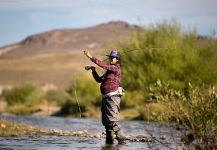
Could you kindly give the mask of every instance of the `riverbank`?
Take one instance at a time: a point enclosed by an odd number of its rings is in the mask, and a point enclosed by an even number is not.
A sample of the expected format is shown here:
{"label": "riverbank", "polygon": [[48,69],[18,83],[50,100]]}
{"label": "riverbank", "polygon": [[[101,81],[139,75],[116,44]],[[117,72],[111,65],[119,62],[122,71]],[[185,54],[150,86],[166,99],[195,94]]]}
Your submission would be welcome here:
{"label": "riverbank", "polygon": [[0,120],[0,136],[16,136],[31,135],[35,135],[44,134],[45,132],[38,128],[23,124],[19,124],[10,122],[5,120]]}
{"label": "riverbank", "polygon": [[73,136],[88,137],[99,138],[103,138],[104,136],[103,134],[97,133],[90,133],[86,131],[77,131],[73,132],[58,130],[51,130],[34,127],[30,125],[18,123],[14,123],[9,121],[4,120],[0,120],[0,137],[18,136],[43,136],[47,135],[54,136]]}
{"label": "riverbank", "polygon": [[[14,123],[9,121],[4,120],[0,120],[0,137],[12,137],[31,136],[73,136],[91,138],[105,138],[105,134],[103,133],[94,133],[86,131],[66,131],[53,129],[53,130],[44,129],[35,127],[25,124],[18,123]],[[157,138],[150,136],[139,135],[137,136],[126,136],[126,140],[128,141],[135,142],[151,142],[155,140]],[[161,139],[164,139],[164,137],[161,137]]]}
{"label": "riverbank", "polygon": [[[87,149],[93,148],[100,149],[100,147],[105,145],[105,140],[103,137],[97,138],[94,135],[98,134],[104,136],[106,135],[102,134],[104,129],[101,123],[100,119],[88,118],[74,118],[52,117],[41,117],[23,116],[3,115],[5,116],[0,116],[0,120],[6,120],[15,123],[22,124],[26,124],[42,129],[48,130],[51,132],[48,134],[41,134],[30,135],[14,136],[0,137],[0,148],[15,149],[18,147],[21,149],[29,149],[29,147],[37,149],[43,147],[50,149],[78,149],[81,147],[87,147]],[[167,150],[167,147],[164,145],[174,148],[178,147],[182,150],[184,145],[180,138],[180,130],[175,129],[173,125],[169,125],[161,124],[157,122],[137,121],[121,121],[122,128],[125,135],[129,138],[131,138],[130,143],[122,147],[125,149],[158,149]],[[71,135],[66,136],[62,133],[74,133],[71,137]],[[86,134],[82,137],[82,132]],[[116,146],[117,140],[115,144]]]}

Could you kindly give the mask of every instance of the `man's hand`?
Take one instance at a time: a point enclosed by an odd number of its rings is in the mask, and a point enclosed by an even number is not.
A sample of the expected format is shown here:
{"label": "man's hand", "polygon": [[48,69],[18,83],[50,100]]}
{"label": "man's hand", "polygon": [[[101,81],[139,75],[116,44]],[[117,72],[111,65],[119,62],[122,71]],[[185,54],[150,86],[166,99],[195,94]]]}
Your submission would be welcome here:
{"label": "man's hand", "polygon": [[90,70],[90,68],[93,72],[95,69],[95,67],[93,66],[85,66],[85,70]]}
{"label": "man's hand", "polygon": [[85,54],[88,58],[92,59],[92,57],[90,53],[88,52],[90,51],[82,51],[84,52],[84,56]]}

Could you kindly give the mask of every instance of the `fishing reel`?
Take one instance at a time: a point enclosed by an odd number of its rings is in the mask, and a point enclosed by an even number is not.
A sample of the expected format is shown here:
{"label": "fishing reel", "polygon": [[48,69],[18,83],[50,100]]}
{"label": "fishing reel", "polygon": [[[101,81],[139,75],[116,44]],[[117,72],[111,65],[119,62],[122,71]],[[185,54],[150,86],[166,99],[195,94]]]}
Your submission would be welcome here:
{"label": "fishing reel", "polygon": [[91,70],[95,68],[96,67],[90,66],[85,66],[85,70],[90,70],[91,68]]}

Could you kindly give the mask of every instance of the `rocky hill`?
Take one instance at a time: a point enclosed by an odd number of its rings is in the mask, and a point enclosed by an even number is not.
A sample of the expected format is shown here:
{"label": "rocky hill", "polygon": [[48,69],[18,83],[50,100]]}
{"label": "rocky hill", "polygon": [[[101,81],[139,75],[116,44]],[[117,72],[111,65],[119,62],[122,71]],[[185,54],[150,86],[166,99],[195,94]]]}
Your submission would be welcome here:
{"label": "rocky hill", "polygon": [[132,31],[137,29],[140,27],[133,25],[129,25],[128,23],[120,21],[115,21],[103,24],[92,27],[81,29],[58,29],[30,36],[25,39],[19,43],[0,48],[0,52],[1,56],[8,57],[20,57],[28,55],[42,54],[43,53],[58,52],[73,51],[86,49],[93,50],[102,50],[108,45],[115,42],[124,40],[128,38]]}
{"label": "rocky hill", "polygon": [[129,25],[128,23],[120,21],[116,21],[98,25],[97,26],[81,29],[59,29],[37,34],[36,35],[32,35],[20,42],[0,48],[0,86],[5,87],[12,87],[15,85],[17,85],[29,83],[33,83],[41,85],[53,84],[56,86],[66,87],[70,85],[75,76],[88,73],[84,71],[84,66],[90,64],[90,61],[83,55],[82,50],[86,49],[91,50],[93,55],[98,57],[101,59],[101,55],[105,55],[103,50],[108,46],[116,42],[125,40],[131,36],[132,30],[137,30],[141,28],[134,25]]}

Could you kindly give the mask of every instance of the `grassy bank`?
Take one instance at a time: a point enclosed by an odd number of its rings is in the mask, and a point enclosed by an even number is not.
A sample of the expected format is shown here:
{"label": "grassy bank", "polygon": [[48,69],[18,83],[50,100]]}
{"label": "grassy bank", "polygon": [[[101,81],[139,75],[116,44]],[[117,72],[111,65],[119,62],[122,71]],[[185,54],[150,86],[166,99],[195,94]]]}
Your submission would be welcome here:
{"label": "grassy bank", "polygon": [[38,135],[45,134],[45,131],[41,130],[41,129],[26,125],[22,124],[16,124],[8,121],[2,120],[0,120],[0,136],[15,136],[32,135]]}

